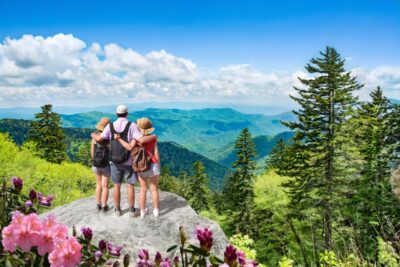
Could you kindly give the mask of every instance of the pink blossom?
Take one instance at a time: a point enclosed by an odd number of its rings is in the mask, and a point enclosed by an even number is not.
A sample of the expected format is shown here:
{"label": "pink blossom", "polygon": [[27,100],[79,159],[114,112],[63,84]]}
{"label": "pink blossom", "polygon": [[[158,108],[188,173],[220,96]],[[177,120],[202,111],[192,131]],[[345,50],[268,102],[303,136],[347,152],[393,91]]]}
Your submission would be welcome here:
{"label": "pink blossom", "polygon": [[72,267],[76,266],[80,263],[81,259],[81,252],[82,246],[78,242],[75,237],[68,237],[64,240],[60,240],[56,243],[53,251],[49,255],[49,261],[52,267]]}
{"label": "pink blossom", "polygon": [[2,244],[4,248],[5,251],[14,252],[16,248],[16,243],[14,235],[13,236],[14,229],[12,225],[5,227],[2,231]]}
{"label": "pink blossom", "polygon": [[200,247],[204,250],[208,252],[210,251],[213,243],[213,235],[211,231],[207,228],[203,228],[199,226],[197,226],[195,232],[196,236],[200,243]]}

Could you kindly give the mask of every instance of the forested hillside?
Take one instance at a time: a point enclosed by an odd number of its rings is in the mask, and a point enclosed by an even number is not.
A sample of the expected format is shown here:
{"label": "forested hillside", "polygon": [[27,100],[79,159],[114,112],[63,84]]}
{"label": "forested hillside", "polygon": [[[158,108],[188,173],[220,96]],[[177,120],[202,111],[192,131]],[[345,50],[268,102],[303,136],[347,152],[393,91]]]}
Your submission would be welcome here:
{"label": "forested hillside", "polygon": [[[225,176],[230,169],[201,155],[191,151],[176,143],[170,142],[160,142],[159,147],[163,166],[167,167],[171,175],[178,176],[183,170],[189,174],[192,174],[192,165],[197,161],[201,161],[205,167],[205,171],[210,178],[210,186],[215,189],[221,188]],[[78,161],[78,153],[83,153],[82,149],[90,150],[85,144],[89,139],[90,133],[94,130],[85,128],[69,128],[62,128],[65,133],[67,148],[67,154],[72,161]],[[0,132],[9,133],[16,144],[21,145],[27,140],[29,134],[30,120],[1,119],[0,122]]]}
{"label": "forested hillside", "polygon": [[[167,109],[147,109],[143,111],[131,112],[128,118],[134,122],[137,118],[148,117],[152,120],[161,141],[171,141],[182,145],[190,150],[203,155],[213,160],[220,160],[220,153],[215,150],[223,150],[233,142],[238,134],[243,128],[247,127],[256,135],[266,135],[273,136],[277,134],[288,130],[285,126],[281,124],[281,119],[294,119],[290,112],[274,116],[270,116],[250,114],[244,114],[231,109],[211,109],[189,110]],[[107,116],[114,120],[116,115],[97,112],[89,112],[71,115],[61,115],[62,121],[64,127],[69,127],[92,128],[102,116]]]}

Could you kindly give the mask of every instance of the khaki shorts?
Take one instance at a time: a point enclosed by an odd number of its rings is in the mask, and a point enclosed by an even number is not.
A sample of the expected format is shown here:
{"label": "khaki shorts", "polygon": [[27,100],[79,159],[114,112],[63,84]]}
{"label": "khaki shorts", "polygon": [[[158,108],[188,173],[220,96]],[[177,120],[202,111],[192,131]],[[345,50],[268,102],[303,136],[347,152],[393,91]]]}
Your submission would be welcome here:
{"label": "khaki shorts", "polygon": [[138,176],[144,178],[149,178],[158,175],[160,175],[160,164],[158,163],[152,163],[147,171],[137,173]]}

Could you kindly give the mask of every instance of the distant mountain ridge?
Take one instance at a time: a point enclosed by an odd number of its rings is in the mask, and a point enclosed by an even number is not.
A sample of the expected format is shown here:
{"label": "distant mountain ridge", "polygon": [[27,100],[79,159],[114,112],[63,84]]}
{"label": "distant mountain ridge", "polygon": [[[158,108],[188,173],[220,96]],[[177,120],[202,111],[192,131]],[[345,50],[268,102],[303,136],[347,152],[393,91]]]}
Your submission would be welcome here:
{"label": "distant mountain ridge", "polygon": [[[222,149],[235,140],[242,129],[248,126],[253,136],[264,135],[272,136],[289,130],[281,124],[281,120],[294,120],[295,118],[291,112],[271,116],[267,116],[258,114],[245,114],[229,108],[213,109],[212,108],[195,110],[165,109],[156,109],[152,108],[141,111],[137,111],[129,113],[129,119],[134,122],[138,118],[147,117],[152,120],[161,141],[171,141],[182,145],[190,150],[203,155],[213,160],[218,160],[220,155],[216,155],[215,151]],[[64,127],[93,128],[94,126],[101,117],[106,116],[113,120],[117,119],[114,114],[104,113],[98,111],[68,115],[61,115],[62,121]]]}

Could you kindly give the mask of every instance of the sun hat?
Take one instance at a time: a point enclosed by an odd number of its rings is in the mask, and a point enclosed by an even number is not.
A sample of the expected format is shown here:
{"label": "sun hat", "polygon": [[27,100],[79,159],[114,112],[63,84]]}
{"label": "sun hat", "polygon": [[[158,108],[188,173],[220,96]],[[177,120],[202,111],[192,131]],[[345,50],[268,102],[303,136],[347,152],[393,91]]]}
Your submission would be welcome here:
{"label": "sun hat", "polygon": [[97,129],[101,131],[104,131],[104,128],[109,124],[109,120],[110,121],[108,117],[103,117],[103,119],[102,117],[96,126],[95,125],[96,129]]}
{"label": "sun hat", "polygon": [[147,118],[139,118],[136,123],[139,129],[142,133],[144,135],[148,135],[152,133],[155,129],[152,124],[151,120]]}
{"label": "sun hat", "polygon": [[118,105],[116,109],[116,113],[119,114],[123,114],[128,113],[128,109],[127,106],[123,105]]}

